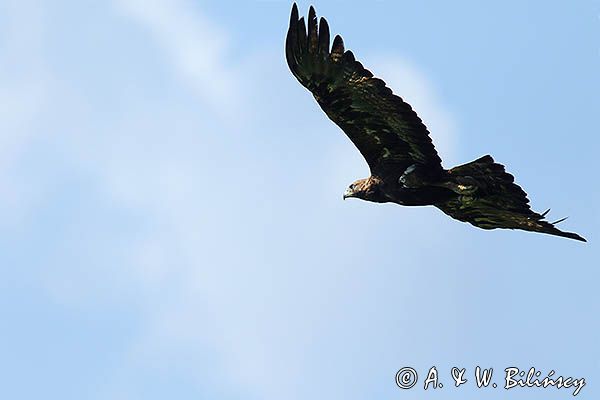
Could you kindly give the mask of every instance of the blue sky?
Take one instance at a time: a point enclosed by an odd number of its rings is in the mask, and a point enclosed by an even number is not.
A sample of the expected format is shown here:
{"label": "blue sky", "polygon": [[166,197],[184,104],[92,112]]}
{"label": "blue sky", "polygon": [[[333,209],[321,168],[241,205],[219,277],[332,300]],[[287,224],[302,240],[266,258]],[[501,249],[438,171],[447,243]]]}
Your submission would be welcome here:
{"label": "blue sky", "polygon": [[[529,194],[534,210],[552,208],[551,217],[571,217],[561,227],[582,234],[590,243],[514,231],[483,231],[450,219],[434,208],[410,208],[340,199],[348,183],[369,173],[358,152],[288,72],[282,49],[292,3],[285,1],[114,0],[105,2],[0,0],[0,383],[1,398],[50,399],[406,399],[419,398],[562,399],[571,397],[571,390],[450,388],[449,367],[493,367],[498,374],[510,365],[587,379],[579,398],[597,398],[600,372],[598,277],[600,204],[598,178],[600,63],[600,2],[508,1],[491,4],[473,1],[319,1],[314,4],[359,60],[413,106],[428,125],[446,168],[490,153],[510,171]],[[414,366],[421,375],[433,364],[440,369],[446,389],[400,391],[393,381],[400,367]],[[309,3],[302,1],[299,8],[306,15]]]}

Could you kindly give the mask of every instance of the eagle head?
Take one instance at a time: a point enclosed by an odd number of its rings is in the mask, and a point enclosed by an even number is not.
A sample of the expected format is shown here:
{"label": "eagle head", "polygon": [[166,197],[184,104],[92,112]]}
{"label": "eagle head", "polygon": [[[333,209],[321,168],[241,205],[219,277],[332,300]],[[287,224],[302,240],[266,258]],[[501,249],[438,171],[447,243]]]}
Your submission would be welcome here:
{"label": "eagle head", "polygon": [[360,179],[352,183],[345,191],[343,195],[343,199],[350,198],[357,198],[370,201],[382,202],[379,199],[381,196],[380,184],[382,183],[380,179],[373,177],[368,177],[370,178]]}

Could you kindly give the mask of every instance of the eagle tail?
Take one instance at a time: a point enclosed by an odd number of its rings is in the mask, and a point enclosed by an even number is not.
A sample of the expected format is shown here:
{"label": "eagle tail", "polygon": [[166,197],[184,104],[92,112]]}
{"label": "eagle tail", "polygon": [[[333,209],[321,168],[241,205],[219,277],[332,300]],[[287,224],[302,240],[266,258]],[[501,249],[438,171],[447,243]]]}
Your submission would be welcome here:
{"label": "eagle tail", "polygon": [[565,219],[552,222],[546,221],[545,217],[549,210],[541,214],[535,212],[530,208],[528,196],[523,189],[514,182],[514,177],[506,172],[504,166],[495,162],[489,154],[471,162],[452,168],[448,172],[453,190],[460,195],[452,199],[436,206],[448,215],[454,218],[484,229],[504,228],[531,231],[569,238],[586,242],[584,238],[575,233],[561,231],[555,225]]}

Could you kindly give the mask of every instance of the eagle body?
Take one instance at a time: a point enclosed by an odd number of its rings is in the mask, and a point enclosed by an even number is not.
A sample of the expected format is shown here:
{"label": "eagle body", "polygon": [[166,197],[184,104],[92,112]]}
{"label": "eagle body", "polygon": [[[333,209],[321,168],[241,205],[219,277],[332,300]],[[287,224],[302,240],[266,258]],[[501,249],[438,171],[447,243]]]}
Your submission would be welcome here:
{"label": "eagle body", "polygon": [[449,200],[456,196],[452,191],[443,187],[429,186],[425,186],[418,188],[409,188],[393,182],[387,182],[376,176],[370,176],[369,178],[358,180],[351,185],[344,194],[344,199],[353,197],[372,202],[383,203],[392,202],[400,205],[409,206],[425,206]]}
{"label": "eagle body", "polygon": [[427,128],[410,106],[388,88],[383,80],[377,78],[356,59],[351,51],[345,50],[343,40],[338,34],[331,44],[328,22],[322,17],[318,22],[314,8],[310,7],[307,20],[299,18],[297,6],[293,4],[285,47],[286,59],[291,72],[302,85],[308,89],[327,116],[339,126],[362,154],[370,168],[371,176],[354,182],[345,190],[344,199],[352,197],[379,203],[391,202],[406,206],[435,206],[451,217],[484,229],[506,228],[538,232],[585,241],[585,239],[575,233],[561,231],[552,223],[545,220],[547,212],[539,214],[531,210],[527,196],[521,187],[514,183],[514,177],[488,155],[466,164],[445,170],[432,142]]}

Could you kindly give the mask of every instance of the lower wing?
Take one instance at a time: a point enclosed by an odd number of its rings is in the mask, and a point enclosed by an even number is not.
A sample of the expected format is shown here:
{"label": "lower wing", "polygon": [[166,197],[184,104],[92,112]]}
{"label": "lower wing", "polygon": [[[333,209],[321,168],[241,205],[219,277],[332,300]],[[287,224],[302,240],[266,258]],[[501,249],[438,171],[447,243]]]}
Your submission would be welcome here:
{"label": "lower wing", "polygon": [[559,230],[555,225],[563,220],[560,220],[553,223],[549,222],[544,219],[546,213],[539,214],[529,209],[520,211],[515,211],[502,206],[507,203],[497,195],[479,199],[466,196],[460,196],[445,203],[435,205],[446,214],[458,220],[469,223],[483,229],[493,229],[497,228],[512,229],[518,229],[528,231],[537,232],[574,239],[585,242],[586,240],[578,234]]}

